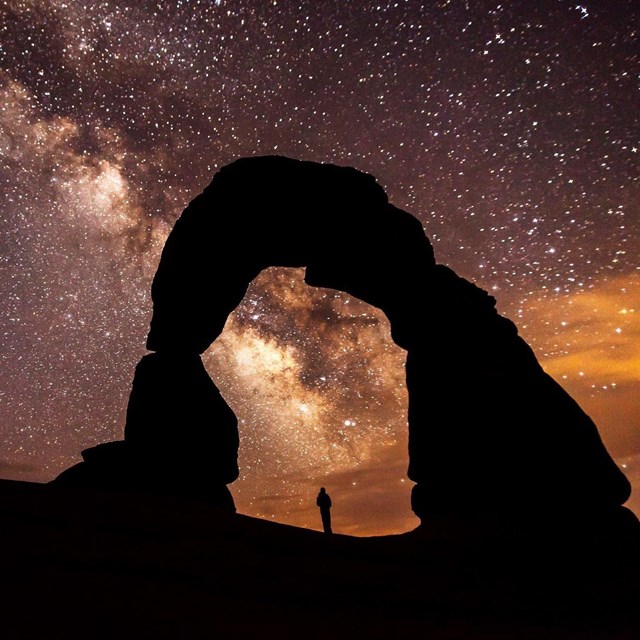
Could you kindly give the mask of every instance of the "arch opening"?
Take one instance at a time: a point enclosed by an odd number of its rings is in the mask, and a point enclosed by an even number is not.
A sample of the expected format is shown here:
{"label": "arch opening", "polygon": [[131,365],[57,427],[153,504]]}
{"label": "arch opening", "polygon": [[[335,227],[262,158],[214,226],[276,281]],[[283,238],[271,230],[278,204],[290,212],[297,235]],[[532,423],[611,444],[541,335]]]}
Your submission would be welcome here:
{"label": "arch opening", "polygon": [[230,315],[223,332],[203,355],[206,368],[238,418],[240,475],[231,488],[239,512],[308,528],[322,528],[314,499],[319,487],[326,486],[334,498],[334,529],[339,532],[357,535],[379,535],[410,530],[418,524],[409,506],[412,482],[407,478],[407,397],[404,366],[406,353],[391,340],[389,321],[380,310],[343,292],[306,285],[302,268],[271,268],[263,270],[251,283],[241,303]]}

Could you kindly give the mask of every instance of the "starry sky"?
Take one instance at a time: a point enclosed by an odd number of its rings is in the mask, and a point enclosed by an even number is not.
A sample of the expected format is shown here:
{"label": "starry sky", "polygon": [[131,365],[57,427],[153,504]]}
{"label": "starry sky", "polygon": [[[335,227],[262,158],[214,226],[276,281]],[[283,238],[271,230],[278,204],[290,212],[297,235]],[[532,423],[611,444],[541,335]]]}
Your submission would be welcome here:
{"label": "starry sky", "polygon": [[[570,0],[294,1],[3,0],[0,4],[0,421],[0,477],[46,482],[79,459],[81,449],[122,437],[126,404],[135,365],[143,353],[151,310],[149,287],[165,239],[182,208],[208,184],[217,169],[239,157],[273,153],[355,167],[376,176],[394,204],[417,215],[435,247],[436,258],[496,296],[500,312],[514,320],[542,363],[594,419],[610,452],[635,486],[629,506],[640,514],[640,142],[638,84],[640,73],[640,6],[636,0]],[[360,536],[405,531],[418,524],[409,508],[404,352],[392,342],[384,314],[347,294],[305,286],[301,269],[270,269],[260,274],[204,359],[208,370],[239,418],[241,478],[231,486],[240,513],[321,529],[314,496],[325,485],[333,500],[334,530]]]}

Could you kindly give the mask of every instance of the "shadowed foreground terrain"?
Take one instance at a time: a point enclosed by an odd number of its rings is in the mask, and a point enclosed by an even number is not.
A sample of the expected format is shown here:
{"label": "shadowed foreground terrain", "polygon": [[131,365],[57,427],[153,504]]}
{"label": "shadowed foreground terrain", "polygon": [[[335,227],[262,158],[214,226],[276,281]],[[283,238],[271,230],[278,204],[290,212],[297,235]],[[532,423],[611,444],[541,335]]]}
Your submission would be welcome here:
{"label": "shadowed foreground terrain", "polygon": [[581,535],[558,521],[537,526],[534,517],[495,527],[481,522],[431,522],[408,534],[375,538],[331,536],[216,510],[201,502],[168,497],[76,490],[50,485],[0,481],[0,492],[3,569],[2,636],[6,638],[205,638],[399,637],[414,638],[532,638],[638,638],[640,633],[638,532],[627,521],[618,528],[611,517],[603,519],[604,525],[571,516]]}

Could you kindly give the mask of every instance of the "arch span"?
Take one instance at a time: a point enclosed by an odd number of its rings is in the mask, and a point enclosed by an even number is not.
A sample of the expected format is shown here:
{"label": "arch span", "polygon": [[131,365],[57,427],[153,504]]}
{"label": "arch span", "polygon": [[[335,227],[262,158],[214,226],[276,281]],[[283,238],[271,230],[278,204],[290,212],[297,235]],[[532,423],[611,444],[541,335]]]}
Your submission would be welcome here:
{"label": "arch span", "polygon": [[352,169],[276,157],[258,157],[239,160],[219,171],[205,191],[190,203],[168,237],[152,287],[154,309],[147,345],[155,353],[145,357],[136,370],[125,430],[125,443],[136,459],[173,460],[176,448],[186,461],[180,471],[188,487],[219,487],[237,478],[237,421],[204,370],[198,356],[218,337],[228,316],[244,296],[249,282],[268,266],[306,267],[306,283],[342,290],[380,308],[389,318],[393,340],[407,351],[406,375],[409,398],[409,476],[415,483],[411,505],[417,515],[475,511],[506,511],[534,505],[546,509],[572,504],[615,506],[627,500],[631,487],[606,450],[592,421],[563,389],[543,371],[529,346],[520,338],[514,324],[496,312],[494,298],[435,261],[432,247],[416,217],[389,204],[386,194],[373,177]]}

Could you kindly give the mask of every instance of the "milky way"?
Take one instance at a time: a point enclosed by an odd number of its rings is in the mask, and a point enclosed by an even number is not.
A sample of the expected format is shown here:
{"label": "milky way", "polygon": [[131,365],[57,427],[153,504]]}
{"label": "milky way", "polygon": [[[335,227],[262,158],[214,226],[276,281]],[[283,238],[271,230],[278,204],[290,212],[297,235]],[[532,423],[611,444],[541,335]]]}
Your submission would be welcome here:
{"label": "milky way", "polygon": [[[356,167],[376,176],[394,203],[420,217],[440,261],[493,293],[501,312],[514,320],[547,369],[595,419],[609,450],[640,488],[640,263],[638,78],[640,73],[639,8],[634,0],[593,1],[287,2],[129,2],[55,0],[0,2],[0,244],[1,476],[46,481],[79,458],[80,449],[121,436],[134,365],[142,357],[151,309],[149,287],[165,239],[180,212],[222,166],[241,156],[271,153]],[[321,483],[332,493],[336,530],[361,534],[405,530],[417,523],[409,510],[403,353],[391,340],[384,314],[345,294],[306,286],[298,269],[263,272],[205,357],[206,367],[241,420],[241,479],[231,487],[241,512],[319,529],[314,497]],[[640,512],[637,495],[629,504]]]}

